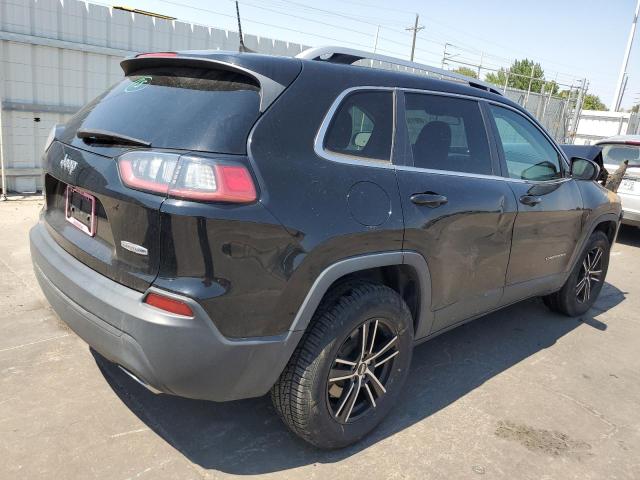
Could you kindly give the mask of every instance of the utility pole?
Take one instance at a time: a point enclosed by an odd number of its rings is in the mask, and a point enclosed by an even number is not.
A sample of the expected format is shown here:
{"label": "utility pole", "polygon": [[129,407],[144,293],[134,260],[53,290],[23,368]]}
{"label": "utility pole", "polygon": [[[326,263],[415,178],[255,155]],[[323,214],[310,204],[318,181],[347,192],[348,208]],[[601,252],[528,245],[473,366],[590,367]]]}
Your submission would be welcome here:
{"label": "utility pole", "polygon": [[374,44],[373,53],[375,54],[377,50],[379,35],[380,29],[380,25],[377,26],[377,27]]}
{"label": "utility pole", "polygon": [[455,57],[461,55],[458,53],[452,54],[447,51],[448,47],[454,47],[456,46],[450,43],[444,43],[444,48],[442,60],[442,64],[441,68],[444,69],[446,65],[449,65],[449,60]]}
{"label": "utility pole", "polygon": [[444,46],[442,61],[441,68],[444,70],[447,57],[447,48],[449,44],[450,43],[445,43]]}
{"label": "utility pole", "polygon": [[627,43],[618,79],[614,96],[611,105],[612,111],[618,111],[621,105],[623,94],[623,85],[627,67],[633,42],[638,18],[640,14],[640,0],[638,0]]}
{"label": "utility pole", "polygon": [[416,39],[417,35],[418,31],[419,31],[425,28],[424,26],[419,26],[419,14],[416,13],[415,23],[413,27],[409,27],[405,29],[405,30],[414,32],[413,33],[412,46],[411,50],[410,61],[414,62],[414,58]]}
{"label": "utility pole", "polygon": [[[629,75],[625,73],[625,74],[620,95],[620,104],[624,96],[627,88],[628,78],[629,80]],[[618,110],[620,106],[621,105],[618,105]]]}

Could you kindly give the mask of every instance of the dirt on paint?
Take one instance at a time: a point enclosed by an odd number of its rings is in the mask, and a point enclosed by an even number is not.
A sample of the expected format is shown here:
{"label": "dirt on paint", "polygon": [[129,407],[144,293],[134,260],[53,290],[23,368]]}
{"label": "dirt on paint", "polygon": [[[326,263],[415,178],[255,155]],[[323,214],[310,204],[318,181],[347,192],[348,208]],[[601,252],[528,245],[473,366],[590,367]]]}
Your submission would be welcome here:
{"label": "dirt on paint", "polygon": [[556,456],[579,456],[590,453],[591,445],[585,442],[571,439],[569,436],[561,432],[541,429],[536,429],[525,425],[521,425],[508,421],[500,421],[495,431],[495,435],[501,438],[518,442],[530,450]]}

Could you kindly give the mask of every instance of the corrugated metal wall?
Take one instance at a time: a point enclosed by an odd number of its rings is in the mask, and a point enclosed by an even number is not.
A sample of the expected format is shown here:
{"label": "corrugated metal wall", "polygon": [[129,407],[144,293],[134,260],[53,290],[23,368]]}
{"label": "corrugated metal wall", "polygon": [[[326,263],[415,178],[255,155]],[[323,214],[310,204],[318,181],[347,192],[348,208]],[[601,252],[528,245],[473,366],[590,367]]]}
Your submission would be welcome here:
{"label": "corrugated metal wall", "polygon": [[[41,189],[40,159],[43,146],[51,126],[65,121],[84,104],[98,95],[122,76],[119,61],[125,56],[135,52],[198,49],[238,50],[238,33],[229,31],[150,17],[74,0],[64,0],[64,5],[58,0],[0,0],[0,98],[2,106],[0,113],[0,139],[6,170],[8,191],[31,192]],[[278,55],[293,56],[308,48],[302,45],[244,34],[244,42],[247,47],[258,52]]]}

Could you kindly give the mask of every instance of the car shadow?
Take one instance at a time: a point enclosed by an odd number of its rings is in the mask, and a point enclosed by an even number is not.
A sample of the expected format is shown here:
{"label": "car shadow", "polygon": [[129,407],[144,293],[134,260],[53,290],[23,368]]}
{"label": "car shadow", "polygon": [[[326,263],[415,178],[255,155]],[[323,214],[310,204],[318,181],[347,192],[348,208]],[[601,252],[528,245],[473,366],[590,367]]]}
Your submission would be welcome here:
{"label": "car shadow", "polygon": [[636,227],[625,225],[621,225],[616,241],[618,243],[630,246],[636,247],[640,247],[640,229]]}
{"label": "car shadow", "polygon": [[626,294],[606,283],[596,306],[581,318],[570,318],[549,312],[539,299],[525,301],[484,317],[439,336],[417,347],[414,353],[411,371],[399,404],[375,431],[356,445],[338,451],[322,451],[309,446],[289,432],[277,416],[268,397],[224,403],[190,400],[167,395],[156,395],[151,393],[97,353],[93,352],[97,363],[114,392],[146,425],[190,460],[204,468],[233,474],[246,475],[275,472],[315,463],[332,463],[350,456],[416,423],[446,407],[495,376],[539,351],[552,346],[561,337],[579,327],[605,331],[607,326],[596,317],[623,301]]}

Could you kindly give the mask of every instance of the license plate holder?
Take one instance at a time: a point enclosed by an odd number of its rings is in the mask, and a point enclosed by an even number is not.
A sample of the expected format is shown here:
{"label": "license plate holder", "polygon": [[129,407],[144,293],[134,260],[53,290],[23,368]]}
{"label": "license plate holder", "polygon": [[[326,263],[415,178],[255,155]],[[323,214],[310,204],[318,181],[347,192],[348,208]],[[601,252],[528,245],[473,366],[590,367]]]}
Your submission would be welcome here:
{"label": "license plate holder", "polygon": [[630,192],[634,192],[636,187],[636,181],[632,179],[623,179],[620,186],[619,190],[624,190]]}
{"label": "license plate holder", "polygon": [[95,236],[97,223],[96,220],[96,201],[95,197],[75,187],[67,185],[65,195],[65,217],[68,222],[91,237]]}

